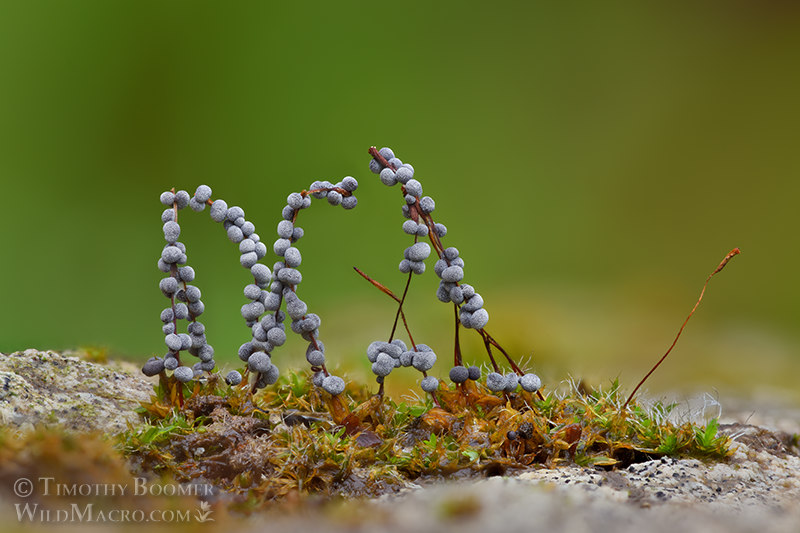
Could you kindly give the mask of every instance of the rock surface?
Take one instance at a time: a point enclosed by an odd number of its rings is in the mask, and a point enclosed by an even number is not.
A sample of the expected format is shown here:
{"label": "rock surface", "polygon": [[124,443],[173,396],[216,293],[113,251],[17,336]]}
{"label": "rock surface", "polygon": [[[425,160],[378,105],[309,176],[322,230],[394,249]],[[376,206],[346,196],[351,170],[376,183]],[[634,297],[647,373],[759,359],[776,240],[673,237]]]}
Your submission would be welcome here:
{"label": "rock surface", "polygon": [[[236,523],[239,531],[391,532],[412,531],[420,533],[456,530],[460,533],[525,531],[625,533],[632,532],[796,532],[800,531],[800,452],[796,436],[800,431],[800,412],[796,409],[769,410],[747,404],[747,411],[722,417],[719,430],[733,437],[737,448],[728,462],[707,463],[697,460],[664,459],[635,464],[624,470],[606,470],[567,466],[556,469],[535,469],[511,476],[428,485],[369,500],[305,508],[295,513],[266,511]],[[57,423],[79,431],[97,430],[114,434],[139,421],[133,409],[151,397],[152,385],[133,366],[99,365],[53,352],[30,350],[0,356],[0,424],[16,426]]]}
{"label": "rock surface", "polygon": [[778,532],[795,533],[800,531],[800,455],[787,439],[763,429],[736,423],[724,429],[738,436],[737,450],[727,463],[707,463],[696,460],[661,459],[632,465],[621,472],[567,466],[552,470],[542,469],[532,470],[513,477],[495,477],[477,481],[432,485],[358,504],[349,503],[334,511],[309,513],[291,517],[281,515],[255,518],[249,531],[258,531],[268,526],[271,530],[314,530],[321,533],[413,531],[417,533],[456,531],[460,533],[513,532],[673,533],[677,531],[711,533]]}
{"label": "rock surface", "polygon": [[22,427],[26,425],[49,424],[60,424],[67,428],[82,431],[96,430],[108,433],[118,433],[126,429],[128,423],[140,423],[139,416],[133,411],[143,401],[148,401],[154,388],[151,383],[131,373],[132,365],[129,369],[121,364],[101,365],[51,351],[30,350],[0,355],[0,424]]}

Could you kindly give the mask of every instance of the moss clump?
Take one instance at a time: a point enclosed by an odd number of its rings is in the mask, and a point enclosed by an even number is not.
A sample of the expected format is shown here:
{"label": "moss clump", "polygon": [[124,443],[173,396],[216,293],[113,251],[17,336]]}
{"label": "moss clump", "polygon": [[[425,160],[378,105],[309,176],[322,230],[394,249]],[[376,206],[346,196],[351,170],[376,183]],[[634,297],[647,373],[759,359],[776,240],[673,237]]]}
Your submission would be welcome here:
{"label": "moss clump", "polygon": [[[311,376],[289,372],[272,388],[251,396],[247,387],[228,387],[213,377],[204,383],[183,384],[164,376],[151,402],[140,409],[149,424],[121,435],[122,450],[144,470],[166,473],[183,482],[198,479],[215,484],[232,495],[237,507],[247,509],[292,495],[317,495],[323,497],[373,495],[398,490],[409,483],[439,478],[502,474],[511,470],[573,463],[612,469],[661,456],[694,457],[722,460],[730,454],[728,437],[718,436],[716,419],[703,427],[688,423],[676,425],[666,419],[673,406],[660,404],[647,408],[632,403],[624,413],[620,408],[624,400],[615,382],[609,390],[580,391],[573,387],[567,394],[546,393],[543,400],[529,393],[495,394],[474,381],[437,390],[439,407],[425,401],[396,403],[389,398],[370,394],[366,388],[350,385],[343,395],[333,397],[309,383]],[[183,410],[172,407],[170,399],[177,397],[180,386],[186,400]]]}
{"label": "moss clump", "polygon": [[[131,472],[130,465],[111,438],[98,432],[78,432],[59,426],[39,426],[31,430],[21,430],[0,426],[0,495],[28,510],[14,516],[4,515],[3,519],[9,524],[16,520],[33,520],[42,513],[53,511],[48,517],[61,513],[78,512],[87,517],[113,512],[119,514],[120,510],[179,509],[185,512],[194,511],[198,505],[194,497],[184,495],[156,496],[138,493],[136,489],[144,480]],[[16,493],[18,480],[29,480],[30,495],[23,498]],[[149,476],[145,483],[165,484],[173,482],[168,479]]]}

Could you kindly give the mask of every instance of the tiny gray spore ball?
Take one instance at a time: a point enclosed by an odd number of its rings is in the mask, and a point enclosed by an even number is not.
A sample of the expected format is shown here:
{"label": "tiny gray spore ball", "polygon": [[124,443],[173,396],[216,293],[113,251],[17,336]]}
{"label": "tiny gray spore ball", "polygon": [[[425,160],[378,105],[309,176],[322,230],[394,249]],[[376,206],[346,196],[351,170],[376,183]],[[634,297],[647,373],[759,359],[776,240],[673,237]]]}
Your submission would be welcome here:
{"label": "tiny gray spore ball", "polygon": [[245,320],[256,320],[264,313],[265,309],[264,305],[261,302],[255,301],[243,305],[241,309],[241,314]]}
{"label": "tiny gray spore ball", "polygon": [[226,219],[233,222],[240,218],[244,219],[245,214],[242,208],[238,206],[233,206],[228,209],[226,215]]}
{"label": "tiny gray spore ball", "polygon": [[541,380],[536,374],[528,373],[519,378],[519,382],[523,389],[528,392],[536,392],[541,388],[542,384]]}
{"label": "tiny gray spore ball", "polygon": [[478,330],[484,328],[488,322],[489,318],[488,312],[482,308],[476,311],[472,314],[471,321],[471,327]]}
{"label": "tiny gray spore ball", "polygon": [[430,253],[430,244],[423,242],[418,242],[411,246],[406,249],[405,254],[406,258],[412,261],[423,261],[429,257]]}
{"label": "tiny gray spore ball", "polygon": [[506,382],[505,377],[501,374],[497,372],[492,372],[487,375],[486,384],[489,389],[494,392],[498,392],[504,390]]}
{"label": "tiny gray spore ball", "polygon": [[451,381],[458,384],[465,382],[469,377],[469,371],[466,367],[462,366],[456,366],[450,369],[449,376]]}
{"label": "tiny gray spore ball", "polygon": [[406,193],[418,198],[422,195],[423,190],[420,182],[414,179],[409,179],[405,185]]}
{"label": "tiny gray spore ball", "polygon": [[176,352],[182,350],[183,343],[181,339],[178,334],[173,333],[165,336],[165,343],[168,348],[172,351]]}
{"label": "tiny gray spore ball", "polygon": [[237,385],[241,383],[243,379],[241,373],[235,370],[231,370],[225,377],[225,381],[228,385],[233,386]]}
{"label": "tiny gray spore ball", "polygon": [[178,269],[178,276],[180,281],[187,282],[192,282],[195,278],[195,273],[193,268],[189,266],[185,266]]}
{"label": "tiny gray spore ball", "polygon": [[271,278],[271,273],[269,269],[266,265],[260,264],[256,264],[251,267],[251,273],[254,277],[256,282],[259,286],[263,288],[270,282]]}
{"label": "tiny gray spore ball", "polygon": [[320,351],[316,350],[311,350],[306,356],[307,361],[310,365],[318,367],[322,366],[325,362],[324,354]]}
{"label": "tiny gray spore ball", "polygon": [[462,268],[458,266],[448,266],[442,271],[441,278],[444,281],[453,283],[461,281],[464,277],[464,273]]}
{"label": "tiny gray spore ball", "polygon": [[513,373],[507,373],[504,378],[505,380],[505,386],[504,388],[505,392],[512,392],[517,389],[518,383],[518,378],[517,374]]}
{"label": "tiny gray spore ball", "polygon": [[395,174],[395,179],[402,184],[406,184],[413,176],[413,171],[405,166],[401,166],[403,167],[398,168]]}
{"label": "tiny gray spore ball", "polygon": [[422,372],[426,372],[432,368],[436,361],[436,356],[434,352],[428,351],[419,351],[414,354],[412,365],[419,371]]}
{"label": "tiny gray spore ball", "polygon": [[322,384],[322,388],[332,395],[335,396],[341,394],[345,389],[345,383],[343,379],[337,376],[329,375],[323,379]]}
{"label": "tiny gray spore ball", "polygon": [[170,276],[162,279],[159,283],[159,287],[163,294],[168,297],[173,296],[177,292],[178,288],[178,282],[175,278]]}
{"label": "tiny gray spore ball", "polygon": [[183,254],[179,248],[173,245],[168,245],[162,250],[162,254],[161,259],[166,263],[171,265],[179,262]]}
{"label": "tiny gray spore ball", "polygon": [[201,297],[201,290],[197,287],[192,285],[188,285],[185,291],[186,299],[189,303],[199,301]]}
{"label": "tiny gray spore ball", "polygon": [[344,209],[351,209],[355,208],[358,202],[357,198],[354,196],[350,196],[348,197],[344,197],[341,204]]}
{"label": "tiny gray spore ball", "polygon": [[420,385],[423,391],[430,393],[434,392],[438,388],[439,384],[438,379],[433,376],[428,376],[423,378]]}
{"label": "tiny gray spore ball", "polygon": [[249,269],[257,263],[259,258],[256,252],[248,252],[240,255],[240,264],[245,268]]}
{"label": "tiny gray spore ball", "polygon": [[333,206],[337,206],[341,204],[343,197],[338,191],[329,191],[327,197],[328,202]]}
{"label": "tiny gray spore ball", "polygon": [[227,233],[229,240],[234,243],[238,244],[244,239],[244,235],[242,231],[238,226],[233,225],[228,228]]}
{"label": "tiny gray spore ball", "polygon": [[180,235],[181,230],[180,226],[176,221],[171,220],[166,222],[163,226],[163,230],[165,239],[168,243],[173,244],[177,242]]}
{"label": "tiny gray spore ball", "polygon": [[300,265],[302,261],[302,257],[300,252],[297,248],[289,246],[285,251],[283,255],[286,266],[289,267],[294,268]]}
{"label": "tiny gray spore ball", "polygon": [[248,365],[251,371],[256,372],[263,373],[268,371],[271,364],[271,359],[269,355],[262,351],[258,351],[251,354],[248,360]]}
{"label": "tiny gray spore ball", "polygon": [[202,202],[203,203],[207,202],[210,198],[212,194],[212,190],[209,186],[205,185],[201,185],[197,187],[197,188],[194,196],[198,202]]}
{"label": "tiny gray spore ball", "polygon": [[170,307],[163,309],[160,316],[161,321],[165,323],[171,322],[175,319],[175,315],[173,309]]}
{"label": "tiny gray spore ball", "polygon": [[157,357],[152,357],[143,365],[142,370],[143,374],[149,377],[154,376],[160,373],[164,370],[164,362],[161,358]]}
{"label": "tiny gray spore ball", "polygon": [[194,375],[192,368],[184,366],[178,366],[173,372],[174,377],[180,382],[185,383],[193,379]]}
{"label": "tiny gray spore ball", "polygon": [[351,192],[355,191],[358,187],[358,183],[356,179],[350,176],[346,176],[346,177],[342,179],[341,185],[342,189],[347,190],[345,191]]}
{"label": "tiny gray spore ball", "polygon": [[179,190],[175,195],[175,202],[178,208],[179,209],[183,209],[188,206],[191,198],[187,191],[183,190]]}
{"label": "tiny gray spore ball", "polygon": [[386,167],[381,170],[379,176],[382,183],[388,186],[394,186],[397,182],[395,171],[390,168]]}
{"label": "tiny gray spore ball", "polygon": [[218,199],[213,202],[209,210],[210,216],[214,221],[218,222],[222,222],[225,220],[228,210],[227,203],[223,200]]}
{"label": "tiny gray spore ball", "polygon": [[279,237],[286,239],[291,239],[293,234],[294,226],[292,222],[288,220],[283,220],[278,223],[277,229],[277,233]]}
{"label": "tiny gray spore ball", "polygon": [[163,205],[170,207],[172,207],[175,201],[175,194],[170,191],[164,191],[160,196],[160,200]]}
{"label": "tiny gray spore ball", "polygon": [[426,196],[420,199],[420,208],[423,213],[432,213],[435,209],[435,202],[430,196]]}
{"label": "tiny gray spore ball", "polygon": [[185,303],[177,303],[174,308],[175,310],[175,318],[179,320],[183,320],[188,318],[188,309]]}

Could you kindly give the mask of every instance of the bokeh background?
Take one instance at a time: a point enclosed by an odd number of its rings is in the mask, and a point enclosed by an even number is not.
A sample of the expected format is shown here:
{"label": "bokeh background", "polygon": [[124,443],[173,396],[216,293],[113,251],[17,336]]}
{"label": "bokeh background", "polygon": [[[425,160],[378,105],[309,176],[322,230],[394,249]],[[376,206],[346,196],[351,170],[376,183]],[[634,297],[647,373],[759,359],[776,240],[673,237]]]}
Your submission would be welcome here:
{"label": "bokeh background", "polygon": [[[158,315],[166,301],[159,293],[156,261],[163,243],[158,196],[164,190],[210,184],[216,197],[242,207],[269,245],[287,195],[319,179],[358,178],[360,204],[354,212],[319,204],[301,214],[304,229],[301,295],[321,317],[329,360],[361,380],[369,374],[364,349],[370,341],[387,337],[395,311],[391,301],[352,273],[355,265],[400,292],[404,278],[395,268],[409,239],[401,232],[400,191],[386,188],[367,170],[369,145],[392,146],[438,203],[435,218],[450,228],[445,243],[459,248],[467,263],[466,278],[485,298],[492,334],[551,384],[571,376],[602,385],[617,377],[630,389],[668,346],[698,295],[704,279],[732,247],[744,251],[715,280],[676,349],[648,386],[651,391],[706,391],[715,394],[796,394],[800,355],[798,259],[800,10],[795,2],[642,3],[442,2],[371,3],[34,1],[0,3],[0,176],[3,222],[0,226],[0,349],[101,347],[113,355],[139,361],[164,350]],[[206,214],[182,213],[183,238],[207,307],[203,320],[223,366],[238,365],[235,350],[249,335],[238,312],[249,275],[238,265],[238,251]],[[433,269],[412,284],[407,310],[418,341],[430,343],[440,354],[439,376],[445,376],[452,347],[452,309],[436,301]],[[275,354],[279,366],[303,366],[302,343],[294,342]],[[473,334],[466,342],[473,361],[486,362]]]}

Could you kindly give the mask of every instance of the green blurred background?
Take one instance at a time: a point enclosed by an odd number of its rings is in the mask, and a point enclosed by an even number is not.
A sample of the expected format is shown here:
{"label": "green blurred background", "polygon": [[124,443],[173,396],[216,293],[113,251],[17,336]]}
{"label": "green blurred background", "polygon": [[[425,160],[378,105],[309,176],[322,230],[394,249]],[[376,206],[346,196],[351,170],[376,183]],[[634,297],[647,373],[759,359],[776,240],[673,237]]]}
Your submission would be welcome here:
{"label": "green blurred background", "polygon": [[[450,228],[445,244],[459,247],[466,262],[466,279],[484,295],[493,335],[551,383],[572,375],[601,385],[618,376],[629,389],[669,345],[714,266],[736,245],[744,251],[714,282],[672,356],[648,385],[649,390],[793,391],[800,368],[800,326],[797,237],[800,160],[797,144],[800,115],[800,9],[795,2],[644,3],[436,2],[385,3],[10,1],[0,3],[0,176],[4,222],[0,227],[0,349],[104,347],[113,355],[140,360],[164,350],[158,315],[166,301],[159,292],[156,262],[163,243],[158,196],[164,190],[210,184],[216,197],[242,207],[270,246],[286,196],[318,179],[358,178],[360,206],[352,212],[322,204],[302,213],[304,265],[300,294],[323,319],[322,336],[334,365],[366,379],[365,344],[388,335],[394,312],[391,301],[352,273],[356,265],[399,292],[404,281],[396,267],[409,240],[401,231],[400,191],[384,187],[367,169],[369,145],[392,146],[438,203],[435,218]],[[249,275],[238,265],[238,251],[206,214],[182,213],[183,237],[208,309],[203,318],[221,364],[239,364],[234,351],[249,335],[238,312]],[[413,283],[407,311],[418,341],[433,345],[445,362],[451,353],[451,309],[435,300],[436,278],[432,272]],[[302,345],[296,341],[275,355],[279,365],[303,366]],[[474,361],[486,360],[473,334],[467,344]]]}

